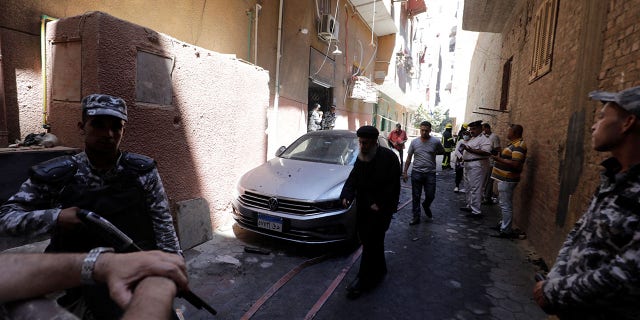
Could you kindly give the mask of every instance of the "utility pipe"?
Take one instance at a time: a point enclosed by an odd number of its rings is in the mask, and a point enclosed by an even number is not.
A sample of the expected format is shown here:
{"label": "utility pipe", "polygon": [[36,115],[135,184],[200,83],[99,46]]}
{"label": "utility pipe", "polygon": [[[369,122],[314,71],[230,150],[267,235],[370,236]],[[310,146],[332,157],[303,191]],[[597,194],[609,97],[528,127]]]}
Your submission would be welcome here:
{"label": "utility pipe", "polygon": [[[275,85],[274,106],[272,118],[272,130],[270,130],[269,145],[273,145],[278,136],[278,113],[279,101],[280,79],[280,71],[281,51],[282,35],[283,13],[283,1],[285,0],[280,0],[279,5],[279,11],[277,39],[276,65],[275,78]],[[270,150],[269,152],[274,151]]]}
{"label": "utility pipe", "polygon": [[258,44],[258,33],[259,17],[259,13],[261,9],[261,5],[256,3],[255,8],[255,22],[254,29],[255,27],[254,38],[254,60],[253,62],[256,66],[257,64]]}
{"label": "utility pipe", "polygon": [[42,124],[43,128],[50,132],[50,125],[48,124],[47,113],[48,115],[47,102],[47,89],[46,66],[46,23],[49,21],[54,21],[59,19],[51,17],[45,15],[41,15],[41,64],[41,73],[43,92],[43,113]]}
{"label": "utility pipe", "polygon": [[8,137],[7,108],[6,110],[5,95],[4,85],[3,70],[3,60],[1,47],[1,37],[0,39],[0,142],[1,146],[5,146],[9,144]]}
{"label": "utility pipe", "polygon": [[247,61],[250,60],[251,54],[252,35],[253,23],[253,12],[249,9],[248,11],[247,9],[247,14],[249,17],[248,39],[248,46]]}

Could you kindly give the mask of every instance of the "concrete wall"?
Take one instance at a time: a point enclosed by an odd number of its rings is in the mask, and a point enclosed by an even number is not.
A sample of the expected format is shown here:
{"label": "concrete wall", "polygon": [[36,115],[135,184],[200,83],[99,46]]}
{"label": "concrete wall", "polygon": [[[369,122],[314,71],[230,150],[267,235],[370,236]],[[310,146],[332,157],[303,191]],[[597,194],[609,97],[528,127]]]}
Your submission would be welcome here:
{"label": "concrete wall", "polygon": [[[179,1],[162,0],[158,1],[143,1],[47,0],[41,1],[3,0],[0,12],[0,35],[7,115],[8,142],[12,143],[32,132],[42,132],[42,118],[43,102],[40,53],[40,16],[45,15],[56,18],[61,18],[79,15],[89,11],[102,11],[119,18],[134,22],[159,32],[168,34],[182,41],[219,52],[235,54],[239,58],[251,61],[253,57],[249,53],[249,30],[250,24],[248,10],[255,10],[255,0],[235,1],[218,0],[214,1],[197,0]],[[263,6],[267,14],[261,17],[258,45],[260,49],[268,45],[262,43],[275,43],[277,15],[277,2],[268,0],[268,5]],[[261,34],[268,28],[274,29],[268,34]],[[275,60],[274,55],[269,55],[268,60]]]}
{"label": "concrete wall", "polygon": [[[598,164],[606,154],[598,154],[591,150],[590,131],[594,114],[600,103],[589,101],[587,95],[589,91],[599,88],[618,90],[638,82],[637,78],[640,31],[633,31],[639,12],[638,1],[625,2],[615,1],[559,1],[558,15],[551,72],[534,81],[530,81],[529,74],[533,45],[533,17],[541,1],[531,0],[517,7],[500,34],[480,34],[472,64],[467,109],[467,120],[483,119],[492,123],[494,130],[505,141],[508,124],[516,123],[524,125],[524,137],[529,149],[522,180],[515,192],[515,225],[525,231],[547,262],[553,262],[560,246],[574,223],[583,213],[598,182]],[[477,109],[481,107],[499,108],[503,63],[513,57],[508,107],[505,113]],[[482,115],[473,112],[487,113]]]}
{"label": "concrete wall", "polygon": [[[95,12],[80,16],[60,20],[52,24],[48,34],[50,52],[61,55],[74,50],[73,46],[80,41],[82,65],[78,97],[97,92],[111,94],[125,98],[129,108],[129,117],[122,145],[123,149],[146,154],[156,159],[168,194],[172,203],[193,198],[205,198],[210,205],[214,226],[229,218],[223,215],[228,208],[236,179],[245,171],[265,161],[266,146],[265,125],[266,112],[269,102],[268,73],[260,68],[199,47],[193,46],[146,28],[124,21],[103,13]],[[136,87],[139,83],[139,73],[149,70],[138,70],[138,55],[142,52],[150,52],[173,61],[170,82],[172,101],[168,103],[142,103],[136,97]],[[56,95],[50,92],[50,120],[53,133],[57,135],[69,146],[82,147],[82,140],[75,126],[81,115],[79,102],[55,100]],[[57,70],[56,64],[71,63],[51,54],[52,70]],[[62,77],[54,71],[49,83],[50,88],[57,88],[56,81]],[[72,79],[66,87],[74,87]]]}
{"label": "concrete wall", "polygon": [[[327,59],[335,62],[333,101],[337,107],[336,129],[354,129],[372,122],[373,105],[345,97],[354,64],[365,69],[364,75],[372,76],[375,62],[389,55],[371,45],[371,31],[347,1],[339,1],[337,19],[340,24],[339,33],[341,56],[330,55],[334,48],[319,40],[317,34],[315,1],[283,0],[282,53],[279,86],[279,100],[276,131],[274,105],[276,86],[276,74],[279,0],[260,1],[261,7],[256,18],[256,0],[231,1],[221,0],[156,1],[32,0],[4,0],[0,12],[0,39],[6,106],[8,141],[12,142],[33,132],[42,132],[43,91],[40,52],[40,15],[58,18],[72,17],[91,11],[102,11],[114,17],[138,24],[147,29],[137,42],[147,36],[146,46],[151,46],[151,52],[170,58],[180,48],[168,49],[163,43],[168,41],[162,36],[157,44],[149,43],[148,38],[159,32],[175,38],[172,43],[178,43],[196,59],[195,52],[200,51],[200,60],[215,59],[208,56],[209,50],[229,54],[258,65],[267,72],[268,107],[259,124],[246,127],[246,114],[224,109],[229,104],[235,105],[239,101],[212,100],[207,90],[201,91],[202,85],[187,83],[191,78],[185,76],[185,85],[192,85],[200,97],[179,93],[184,87],[176,82],[185,70],[175,69],[174,85],[176,100],[194,102],[194,107],[205,106],[225,116],[212,118],[207,124],[198,126],[204,133],[221,132],[229,127],[232,133],[248,128],[267,135],[268,144],[262,140],[251,146],[251,151],[270,158],[279,146],[289,144],[306,130],[310,73],[309,56],[312,49],[324,53],[329,52]],[[184,131],[183,122],[189,120],[187,112],[174,105],[173,114],[165,108],[137,104],[130,91],[135,82],[130,70],[137,44],[122,50],[130,55],[119,66],[115,66],[113,57],[102,56],[82,62],[82,94],[98,91],[115,93],[124,96],[135,108],[144,107],[145,112],[163,119],[163,125]],[[51,112],[53,132],[63,134],[62,140],[65,146],[77,146],[80,140],[75,131],[75,121]],[[243,77],[246,70],[248,78],[253,77],[254,68],[250,66],[239,67],[229,74],[194,63],[192,65],[209,72],[209,77]],[[78,64],[49,64],[56,79],[46,81],[52,85],[59,84],[63,74],[73,81],[73,75],[69,69],[77,68]],[[130,136],[131,131],[148,139],[150,128],[138,129],[129,128],[124,141],[126,147],[141,146],[144,141]],[[67,38],[60,36],[56,48],[77,46],[78,31],[68,26]],[[63,108],[76,109],[79,98],[69,98],[66,104],[63,98],[47,107],[51,110]],[[253,101],[245,103],[244,108],[251,106],[263,107],[261,87]],[[173,167],[170,156],[163,154],[156,157],[162,168]],[[99,77],[114,79],[116,73],[127,75],[116,83],[99,83]],[[236,172],[246,169],[246,163],[227,163],[222,164]],[[106,33],[100,41],[119,44],[130,43],[129,39],[107,38]],[[168,180],[180,183],[173,187],[176,192],[187,192],[177,176]],[[215,89],[226,94],[235,89],[224,87],[234,83],[226,82]],[[185,139],[181,148],[201,149]],[[170,142],[151,138],[149,141],[166,147]],[[335,14],[337,0],[331,0],[331,14]],[[256,43],[255,27],[257,22],[258,27],[257,36],[257,60],[255,55]],[[195,169],[196,157],[187,165]],[[218,206],[216,201],[207,199],[212,206]],[[108,66],[115,67],[117,71],[109,72]],[[46,98],[53,94],[49,86]],[[64,89],[75,94],[75,88]],[[304,28],[308,30],[306,35],[299,31]],[[67,87],[61,84],[56,90]],[[229,94],[225,98],[236,96]]]}
{"label": "concrete wall", "polygon": [[[274,105],[279,4],[278,0],[260,1],[261,6],[256,17],[256,0],[230,1],[221,0],[157,1],[107,1],[83,0],[79,1],[63,0],[26,1],[18,0],[4,0],[0,12],[0,37],[2,46],[7,106],[9,142],[33,132],[41,132],[43,104],[40,65],[40,18],[42,14],[56,18],[72,17],[91,11],[101,11],[116,17],[171,36],[181,41],[214,51],[229,54],[256,64],[269,72],[270,106]],[[370,116],[360,116],[360,101],[351,101],[344,99],[347,86],[345,81],[349,79],[354,62],[368,68],[366,75],[371,75],[377,58],[370,59],[376,50],[370,45],[371,31],[347,2],[340,0],[338,13],[340,48],[345,54],[336,58],[329,53],[334,50],[317,38],[316,9],[314,1],[283,0],[282,51],[280,78],[280,95],[277,134],[271,137],[273,145],[288,144],[306,130],[309,78],[309,52],[311,47],[323,53],[329,52],[328,58],[336,61],[333,95],[338,117],[336,128],[355,129],[357,123],[371,122]],[[337,0],[332,0],[331,14],[335,14]],[[363,46],[362,58],[359,49],[358,38]],[[298,31],[304,27],[309,31],[306,35]],[[256,22],[257,26],[257,43],[255,31]]]}

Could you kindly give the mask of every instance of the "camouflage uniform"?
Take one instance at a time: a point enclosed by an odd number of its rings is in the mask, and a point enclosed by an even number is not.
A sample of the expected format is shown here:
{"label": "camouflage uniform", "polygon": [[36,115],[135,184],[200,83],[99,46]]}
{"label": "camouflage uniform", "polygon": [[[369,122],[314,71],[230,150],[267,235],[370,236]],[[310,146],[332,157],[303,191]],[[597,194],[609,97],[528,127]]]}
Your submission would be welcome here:
{"label": "camouflage uniform", "polygon": [[549,310],[556,312],[563,319],[638,319],[640,313],[640,236],[640,165],[635,165],[626,172],[620,172],[620,166],[616,158],[610,158],[602,163],[606,170],[602,175],[600,185],[586,213],[576,224],[563,245],[543,287],[544,295],[549,305]]}
{"label": "camouflage uniform", "polygon": [[181,252],[168,205],[168,200],[153,159],[140,155],[124,152],[120,156],[114,169],[103,171],[92,168],[86,153],[82,152],[76,155],[57,158],[33,167],[30,178],[20,187],[19,191],[0,207],[0,234],[31,237],[49,233],[53,235],[49,251],[85,252],[96,246],[110,246],[97,239],[85,230],[62,231],[55,227],[61,209],[74,206],[93,211],[106,218],[128,235],[144,250],[157,249],[169,252]]}

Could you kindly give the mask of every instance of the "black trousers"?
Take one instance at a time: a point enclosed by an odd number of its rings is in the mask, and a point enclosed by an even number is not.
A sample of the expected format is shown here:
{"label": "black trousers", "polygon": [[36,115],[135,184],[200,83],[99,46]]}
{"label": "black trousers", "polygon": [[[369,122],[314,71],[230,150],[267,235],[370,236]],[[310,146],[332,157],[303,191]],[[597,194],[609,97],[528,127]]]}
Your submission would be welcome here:
{"label": "black trousers", "polygon": [[384,253],[384,244],[385,234],[389,227],[392,214],[372,211],[368,208],[358,212],[358,220],[357,224],[359,237],[363,247],[359,272],[357,272],[364,289],[371,288],[377,284],[387,272],[386,261]]}
{"label": "black trousers", "polygon": [[464,167],[460,166],[456,166],[455,169],[455,185],[456,187],[460,187],[460,184],[463,178],[463,171]]}

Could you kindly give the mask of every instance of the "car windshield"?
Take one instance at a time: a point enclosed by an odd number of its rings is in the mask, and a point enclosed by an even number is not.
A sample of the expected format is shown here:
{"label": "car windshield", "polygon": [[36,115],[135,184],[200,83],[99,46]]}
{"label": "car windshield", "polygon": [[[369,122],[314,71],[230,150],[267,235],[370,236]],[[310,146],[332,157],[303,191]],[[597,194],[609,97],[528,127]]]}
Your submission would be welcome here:
{"label": "car windshield", "polygon": [[282,153],[279,157],[290,159],[325,163],[347,165],[354,165],[359,149],[358,141],[355,135],[309,135],[307,134],[299,138]]}

